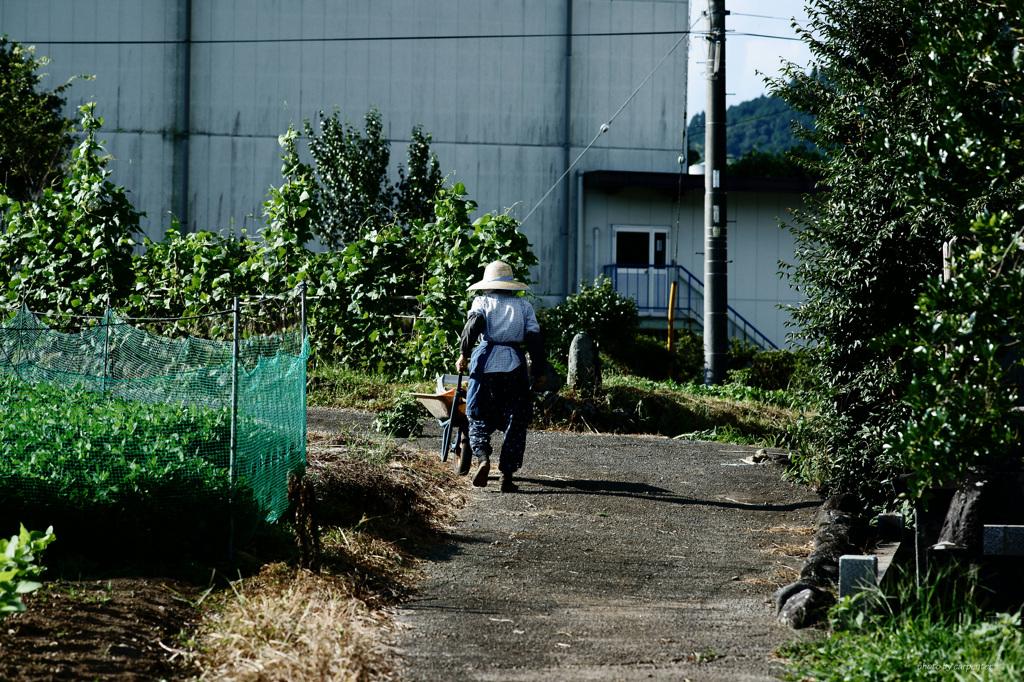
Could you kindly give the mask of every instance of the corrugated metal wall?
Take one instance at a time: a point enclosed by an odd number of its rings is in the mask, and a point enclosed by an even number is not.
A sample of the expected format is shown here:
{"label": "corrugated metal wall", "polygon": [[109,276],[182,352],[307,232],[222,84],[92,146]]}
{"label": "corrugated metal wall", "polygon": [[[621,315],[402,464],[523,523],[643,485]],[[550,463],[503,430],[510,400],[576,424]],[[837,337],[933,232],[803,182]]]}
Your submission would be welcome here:
{"label": "corrugated metal wall", "polygon": [[[413,125],[422,124],[445,171],[464,184],[485,213],[510,207],[523,219],[575,158],[681,36],[653,33],[688,29],[687,0],[451,0],[447,3],[404,0],[6,0],[0,6],[0,31],[52,58],[50,86],[80,72],[97,76],[95,80],[72,87],[69,105],[96,100],[98,114],[106,119],[104,138],[116,160],[114,180],[130,189],[135,205],[148,213],[145,232],[157,239],[170,224],[168,212],[186,216],[192,229],[256,229],[267,188],[281,183],[277,136],[323,109],[361,126],[369,106],[380,109],[392,144],[392,164],[402,162]],[[687,46],[684,40],[577,166],[581,168],[676,172],[685,107]],[[542,293],[560,297],[574,273],[574,201],[559,186],[523,227],[542,263],[535,274]],[[566,99],[566,27],[572,2],[571,89]],[[571,115],[566,141],[566,105]]]}

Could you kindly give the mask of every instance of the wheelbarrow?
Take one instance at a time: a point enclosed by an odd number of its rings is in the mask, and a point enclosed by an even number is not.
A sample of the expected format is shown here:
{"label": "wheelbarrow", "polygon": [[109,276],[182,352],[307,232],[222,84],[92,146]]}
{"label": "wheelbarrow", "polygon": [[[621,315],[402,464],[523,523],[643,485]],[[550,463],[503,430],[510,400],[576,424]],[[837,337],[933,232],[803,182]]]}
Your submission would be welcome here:
{"label": "wheelbarrow", "polygon": [[461,475],[468,474],[472,461],[472,451],[469,443],[468,426],[465,402],[466,388],[462,373],[457,375],[446,374],[439,376],[437,383],[437,392],[433,394],[412,393],[412,396],[417,399],[438,422],[442,429],[442,461],[447,462],[450,454],[454,457],[454,470]]}

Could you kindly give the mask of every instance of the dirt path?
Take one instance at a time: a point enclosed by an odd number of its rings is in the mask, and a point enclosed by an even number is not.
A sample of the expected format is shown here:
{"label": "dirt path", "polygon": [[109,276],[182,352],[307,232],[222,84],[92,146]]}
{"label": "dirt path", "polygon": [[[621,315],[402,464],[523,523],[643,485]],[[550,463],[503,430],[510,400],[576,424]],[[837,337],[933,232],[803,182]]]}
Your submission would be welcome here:
{"label": "dirt path", "polygon": [[[500,494],[494,471],[488,488],[474,490],[449,543],[434,549],[421,590],[396,616],[405,627],[394,643],[403,665],[403,679],[426,682],[457,680],[771,680],[780,666],[770,653],[779,645],[800,635],[775,623],[773,591],[796,577],[800,549],[811,537],[779,528],[811,527],[820,500],[808,491],[782,481],[779,466],[742,464],[757,448],[658,438],[531,432],[519,494]],[[439,450],[437,434],[419,440],[420,448]]]}

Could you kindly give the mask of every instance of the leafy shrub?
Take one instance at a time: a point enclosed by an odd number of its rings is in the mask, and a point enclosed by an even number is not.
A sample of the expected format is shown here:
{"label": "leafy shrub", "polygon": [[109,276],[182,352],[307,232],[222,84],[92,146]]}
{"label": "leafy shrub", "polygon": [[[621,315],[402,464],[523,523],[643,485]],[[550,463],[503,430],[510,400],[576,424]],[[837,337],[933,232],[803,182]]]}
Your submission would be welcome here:
{"label": "leafy shrub", "polygon": [[704,347],[703,336],[692,332],[679,332],[676,338],[676,369],[677,381],[703,381],[704,371]]}
{"label": "leafy shrub", "polygon": [[26,609],[20,595],[32,592],[42,586],[34,580],[39,577],[43,567],[36,564],[36,556],[40,553],[55,539],[52,526],[45,532],[29,531],[21,524],[20,533],[7,540],[0,539],[0,619],[11,613],[22,612]]}
{"label": "leafy shrub", "polygon": [[542,308],[538,313],[538,318],[547,346],[549,356],[559,361],[567,358],[573,337],[578,333],[585,332],[597,343],[601,351],[615,358],[621,358],[635,340],[640,322],[635,300],[630,297],[622,296],[615,288],[611,280],[602,276],[591,285],[584,284],[578,294],[571,295],[554,307]]}
{"label": "leafy shrub", "polygon": [[68,175],[59,189],[46,188],[35,202],[18,202],[0,195],[0,208],[4,213],[5,228],[0,235],[0,298],[7,307],[18,307],[25,302],[32,309],[48,315],[64,314],[103,315],[109,298],[123,301],[132,293],[135,280],[132,268],[132,259],[140,214],[131,206],[125,190],[109,182],[108,156],[101,156],[102,148],[95,138],[103,120],[94,116],[94,103],[80,107],[84,139],[74,151]]}
{"label": "leafy shrub", "polygon": [[703,350],[701,337],[685,330],[677,334],[674,354],[668,350],[667,341],[645,333],[638,334],[631,342],[622,344],[617,357],[606,357],[607,369],[622,374],[627,374],[657,381],[665,380],[670,378],[678,382],[701,380],[703,375]]}
{"label": "leafy shrub", "polygon": [[801,390],[809,387],[809,379],[806,353],[802,351],[779,350],[760,351],[752,355],[747,364],[736,369],[729,370],[728,376],[730,381],[744,385],[769,390]]}
{"label": "leafy shrub", "polygon": [[374,426],[378,432],[389,436],[402,438],[419,437],[423,432],[423,410],[417,401],[410,396],[406,395],[400,397],[395,400],[392,408],[378,414],[374,421]]}
{"label": "leafy shrub", "polygon": [[885,435],[885,461],[895,469],[915,472],[909,481],[911,495],[920,495],[930,487],[948,485],[963,481],[972,467],[997,465],[1000,469],[1021,467],[1021,435],[1024,429],[1018,407],[1024,382],[1024,357],[1020,349],[1024,325],[1019,315],[1006,313],[1017,310],[1024,295],[1024,237],[1006,212],[976,220],[973,227],[976,245],[957,267],[955,277],[945,282],[936,279],[927,284],[916,306],[923,321],[894,331],[889,345],[904,349],[900,370],[912,376],[903,398],[911,413],[900,429]]}

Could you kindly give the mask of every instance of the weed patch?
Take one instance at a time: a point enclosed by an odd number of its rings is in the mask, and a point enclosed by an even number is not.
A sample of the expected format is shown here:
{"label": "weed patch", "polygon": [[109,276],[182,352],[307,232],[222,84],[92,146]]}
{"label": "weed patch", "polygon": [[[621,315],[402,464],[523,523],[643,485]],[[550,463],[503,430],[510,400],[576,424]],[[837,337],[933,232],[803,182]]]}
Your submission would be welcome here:
{"label": "weed patch", "polygon": [[937,680],[1008,680],[1024,678],[1024,635],[1021,630],[1021,614],[988,614],[976,605],[971,589],[951,589],[948,579],[937,579],[916,588],[908,580],[893,599],[886,599],[877,591],[842,599],[830,611],[830,637],[818,642],[792,644],[779,651],[790,663],[790,680],[814,679],[823,682],[855,679],[878,681]]}
{"label": "weed patch", "polygon": [[744,386],[707,387],[697,384],[681,384],[671,381],[660,381],[616,375],[605,378],[602,394],[596,397],[582,396],[568,390],[536,415],[541,426],[583,431],[656,434],[674,437],[776,447],[786,443],[791,424],[796,420],[796,412],[789,405],[792,401],[782,394]]}

